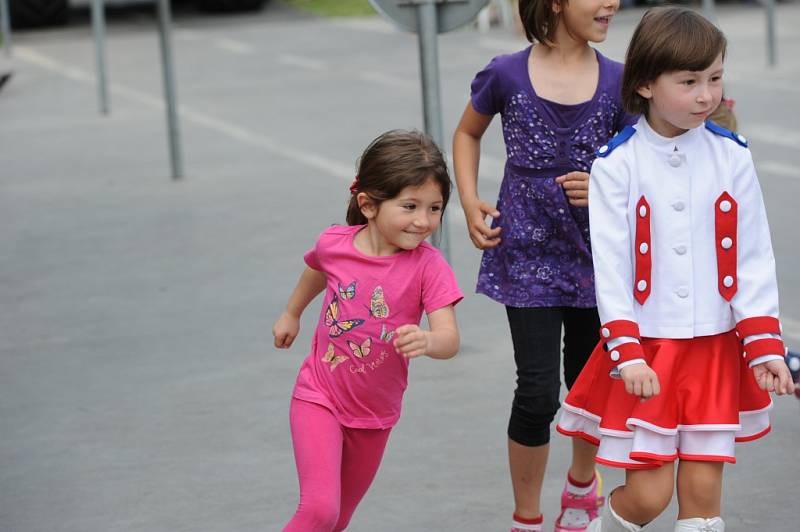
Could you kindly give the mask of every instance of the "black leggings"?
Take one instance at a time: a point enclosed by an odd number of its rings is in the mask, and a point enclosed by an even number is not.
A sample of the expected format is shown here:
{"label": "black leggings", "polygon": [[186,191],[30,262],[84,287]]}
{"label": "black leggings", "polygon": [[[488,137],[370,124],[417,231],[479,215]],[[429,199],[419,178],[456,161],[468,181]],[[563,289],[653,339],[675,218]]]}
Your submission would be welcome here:
{"label": "black leggings", "polygon": [[561,382],[559,376],[562,323],[564,330],[564,379],[568,390],[572,386],[599,340],[599,318],[596,308],[549,307],[533,308],[516,308],[506,306],[511,333],[517,370],[517,382],[508,429],[508,437],[519,444],[527,446],[540,446],[548,443],[550,438],[550,426],[560,405],[559,396]]}

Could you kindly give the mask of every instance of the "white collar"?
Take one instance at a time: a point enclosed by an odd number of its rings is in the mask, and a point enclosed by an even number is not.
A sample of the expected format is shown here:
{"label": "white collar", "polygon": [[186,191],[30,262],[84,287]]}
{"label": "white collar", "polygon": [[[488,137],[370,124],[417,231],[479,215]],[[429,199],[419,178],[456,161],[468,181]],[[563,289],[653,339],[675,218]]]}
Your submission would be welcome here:
{"label": "white collar", "polygon": [[634,127],[651,146],[658,151],[663,153],[670,154],[676,151],[681,152],[685,152],[689,151],[691,145],[697,140],[705,126],[703,124],[695,128],[688,130],[684,133],[674,137],[665,137],[654,131],[647,121],[643,114]]}

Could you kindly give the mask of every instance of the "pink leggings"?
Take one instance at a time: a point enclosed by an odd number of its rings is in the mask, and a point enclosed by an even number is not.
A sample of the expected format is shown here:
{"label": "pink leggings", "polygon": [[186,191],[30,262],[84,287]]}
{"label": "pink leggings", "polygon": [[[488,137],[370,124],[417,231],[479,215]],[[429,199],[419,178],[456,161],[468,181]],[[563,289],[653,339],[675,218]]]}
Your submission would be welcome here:
{"label": "pink leggings", "polygon": [[356,507],[372,482],[380,464],[391,429],[355,429],[342,426],[328,409],[318,404],[292,398],[290,410],[290,421],[300,488],[300,500],[296,513],[283,530],[287,532],[317,532],[340,531],[346,528]]}

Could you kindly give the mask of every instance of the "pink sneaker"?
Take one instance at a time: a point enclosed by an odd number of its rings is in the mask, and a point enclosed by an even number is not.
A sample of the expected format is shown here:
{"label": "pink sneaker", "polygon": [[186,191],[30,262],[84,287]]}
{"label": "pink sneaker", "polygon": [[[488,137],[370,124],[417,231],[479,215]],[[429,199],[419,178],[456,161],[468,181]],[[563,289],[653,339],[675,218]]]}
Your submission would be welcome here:
{"label": "pink sneaker", "polygon": [[[605,497],[601,496],[602,490],[602,479],[598,470],[596,471],[591,491],[585,495],[576,495],[568,492],[565,486],[561,499],[561,512],[556,521],[554,530],[557,532],[582,532],[586,531],[589,522],[598,517],[599,510],[605,502]],[[583,526],[568,523],[570,520],[567,515],[568,510],[581,510],[588,514],[588,519]]]}

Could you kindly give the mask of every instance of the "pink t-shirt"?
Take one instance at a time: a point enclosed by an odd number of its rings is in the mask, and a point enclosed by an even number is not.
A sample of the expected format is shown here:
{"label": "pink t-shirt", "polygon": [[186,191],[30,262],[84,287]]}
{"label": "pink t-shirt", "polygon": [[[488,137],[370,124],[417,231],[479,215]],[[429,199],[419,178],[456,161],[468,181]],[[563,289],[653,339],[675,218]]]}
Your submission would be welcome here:
{"label": "pink t-shirt", "polygon": [[356,249],[353,242],[356,233],[365,226],[331,226],[321,234],[314,248],[306,253],[304,259],[309,267],[326,273],[327,283],[322,309],[310,352],[301,367],[293,393],[296,398],[317,403],[329,408],[344,426],[370,429],[392,427],[399,419],[403,394],[407,386],[408,361],[393,348],[394,330],[401,325],[420,323],[423,311],[429,313],[460,301],[463,297],[452,270],[438,250],[426,242],[412,250],[381,257],[367,256]]}

